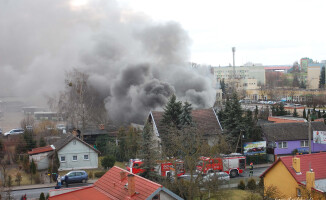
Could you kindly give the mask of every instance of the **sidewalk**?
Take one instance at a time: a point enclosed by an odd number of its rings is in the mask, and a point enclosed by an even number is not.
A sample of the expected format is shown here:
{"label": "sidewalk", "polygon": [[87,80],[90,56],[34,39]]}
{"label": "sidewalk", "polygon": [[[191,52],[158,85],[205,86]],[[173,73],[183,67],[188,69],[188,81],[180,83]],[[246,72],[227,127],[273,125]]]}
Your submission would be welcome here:
{"label": "sidewalk", "polygon": [[[11,188],[12,191],[23,190],[37,189],[42,188],[55,188],[56,184],[55,182],[53,183],[37,184],[29,185],[15,186]],[[98,180],[99,179],[91,179],[87,181],[87,184],[93,184],[94,182]],[[73,185],[77,183],[72,183],[74,184],[69,184],[73,186]],[[8,188],[5,189],[5,190],[6,191]]]}
{"label": "sidewalk", "polygon": [[[254,168],[260,168],[269,167],[274,163],[265,163],[263,164],[256,164],[255,163]],[[246,166],[249,167],[249,166],[250,165]]]}

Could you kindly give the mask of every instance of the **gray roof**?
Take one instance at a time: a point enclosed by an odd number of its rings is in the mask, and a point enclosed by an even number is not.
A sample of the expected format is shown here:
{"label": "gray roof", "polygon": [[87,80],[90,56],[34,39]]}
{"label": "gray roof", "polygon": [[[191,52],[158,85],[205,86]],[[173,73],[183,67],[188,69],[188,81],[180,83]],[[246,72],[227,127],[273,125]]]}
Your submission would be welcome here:
{"label": "gray roof", "polygon": [[[265,137],[266,141],[285,141],[304,140],[308,140],[308,123],[275,123],[271,124],[261,124],[263,135]],[[312,131],[311,132],[312,135],[314,131],[326,131],[326,125],[322,122],[311,122]],[[311,134],[311,139],[313,137]]]}
{"label": "gray roof", "polygon": [[[98,153],[100,153],[99,151],[84,141],[70,133],[64,135],[63,136],[60,140],[56,141],[53,145],[55,147],[55,151],[59,151],[61,149],[69,143],[74,139],[78,140],[79,141],[84,144]],[[49,154],[48,155],[48,156],[52,156],[54,152],[54,151]]]}

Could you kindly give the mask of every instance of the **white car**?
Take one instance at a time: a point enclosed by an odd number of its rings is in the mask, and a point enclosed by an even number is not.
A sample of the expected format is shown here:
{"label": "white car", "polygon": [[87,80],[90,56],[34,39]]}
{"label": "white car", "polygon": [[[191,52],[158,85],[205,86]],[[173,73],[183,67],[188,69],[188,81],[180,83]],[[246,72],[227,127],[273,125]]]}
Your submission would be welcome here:
{"label": "white car", "polygon": [[229,173],[228,175],[226,172],[216,172],[214,173],[209,173],[205,176],[203,178],[203,182],[204,182],[215,180],[213,179],[217,177],[218,180],[221,181],[229,181],[230,179]]}
{"label": "white car", "polygon": [[66,129],[66,126],[63,124],[57,124],[56,127],[57,130],[61,130]]}
{"label": "white car", "polygon": [[4,136],[14,135],[23,134],[24,132],[24,130],[22,129],[13,129],[9,131],[5,133],[4,132]]}

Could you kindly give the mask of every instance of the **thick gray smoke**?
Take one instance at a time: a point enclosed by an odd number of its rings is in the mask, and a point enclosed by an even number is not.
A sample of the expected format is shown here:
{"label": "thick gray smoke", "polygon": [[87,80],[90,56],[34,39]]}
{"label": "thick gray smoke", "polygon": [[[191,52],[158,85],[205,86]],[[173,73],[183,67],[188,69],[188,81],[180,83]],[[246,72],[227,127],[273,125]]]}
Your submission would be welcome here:
{"label": "thick gray smoke", "polygon": [[196,108],[209,107],[213,105],[215,94],[212,83],[207,73],[192,69],[186,64],[189,60],[189,51],[190,39],[186,32],[176,22],[156,23],[146,17],[119,6],[114,0],[90,1],[86,6],[74,7],[66,0],[54,0],[12,1],[0,0],[0,96],[22,96],[32,103],[45,101],[41,97],[50,96],[64,89],[64,83],[65,73],[74,68],[89,74],[89,82],[103,95],[107,111],[111,118],[120,122],[142,122],[150,110],[162,109],[171,94],[175,93],[179,100],[188,101]]}

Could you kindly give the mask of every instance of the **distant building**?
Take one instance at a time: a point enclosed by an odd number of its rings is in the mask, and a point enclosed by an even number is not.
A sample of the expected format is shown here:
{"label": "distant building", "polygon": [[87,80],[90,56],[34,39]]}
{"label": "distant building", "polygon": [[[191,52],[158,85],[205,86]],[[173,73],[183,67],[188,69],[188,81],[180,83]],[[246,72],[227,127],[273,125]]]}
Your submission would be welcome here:
{"label": "distant building", "polygon": [[307,57],[303,58],[301,58],[300,61],[300,70],[303,72],[307,72],[308,66],[308,64],[313,63],[313,60]]}
{"label": "distant building", "polygon": [[[238,79],[256,79],[257,81],[257,83],[264,85],[265,83],[265,71],[263,66],[237,66],[235,68],[235,77]],[[232,79],[233,77],[233,67],[213,67],[213,71],[214,77],[216,80],[218,82],[223,79],[226,81]]]}
{"label": "distant building", "polygon": [[[268,152],[277,156],[292,155],[296,149],[299,153],[305,153],[309,152],[309,148],[308,123],[301,122],[297,121],[296,123],[281,123],[265,124],[261,125],[263,137],[267,144]],[[312,137],[313,139],[313,133],[311,133],[311,151],[314,152],[326,151],[326,145],[322,144],[314,143]],[[326,125],[322,122],[311,122],[312,130],[326,131]]]}
{"label": "distant building", "polygon": [[42,120],[59,121],[63,121],[64,119],[61,114],[60,114],[56,112],[34,112],[34,116],[35,120]]}
{"label": "distant building", "polygon": [[319,84],[321,72],[321,67],[317,65],[318,66],[314,65],[310,66],[309,64],[308,68],[307,83],[307,89],[317,89],[319,88]]}

